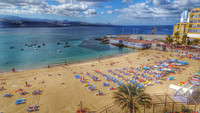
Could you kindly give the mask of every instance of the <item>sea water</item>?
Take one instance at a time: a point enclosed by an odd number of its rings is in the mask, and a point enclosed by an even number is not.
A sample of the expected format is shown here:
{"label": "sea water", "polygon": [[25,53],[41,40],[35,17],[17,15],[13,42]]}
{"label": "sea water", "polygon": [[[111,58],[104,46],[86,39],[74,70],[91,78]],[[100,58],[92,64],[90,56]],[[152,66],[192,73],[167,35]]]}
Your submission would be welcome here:
{"label": "sea water", "polygon": [[[100,44],[100,42],[93,39],[100,37],[110,34],[136,34],[134,33],[141,34],[151,34],[152,30],[152,26],[128,26],[118,27],[66,27],[32,28],[0,28],[0,72],[11,71],[12,67],[18,70],[38,68],[44,67],[48,65],[57,65],[65,62],[66,61],[67,63],[80,62],[87,60],[114,55],[131,52],[135,52],[138,50],[127,48],[121,48],[107,44]],[[173,26],[156,26],[157,30],[156,34],[173,34]],[[30,47],[25,46],[26,43],[30,45],[34,43],[38,45]],[[66,42],[69,42],[70,47],[64,48]],[[59,45],[58,46],[58,42],[64,43]],[[63,52],[57,52],[58,49]],[[25,49],[22,52],[21,48]],[[42,48],[38,48],[39,45]],[[15,47],[12,50],[11,47]],[[42,45],[44,42],[45,46]]]}

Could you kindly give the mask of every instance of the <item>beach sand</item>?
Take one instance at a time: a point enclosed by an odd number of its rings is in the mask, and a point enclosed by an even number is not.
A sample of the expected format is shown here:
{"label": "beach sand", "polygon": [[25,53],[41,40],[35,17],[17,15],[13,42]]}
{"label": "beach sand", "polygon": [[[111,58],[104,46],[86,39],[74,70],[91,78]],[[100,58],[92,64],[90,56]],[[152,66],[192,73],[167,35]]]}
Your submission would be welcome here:
{"label": "beach sand", "polygon": [[[105,59],[100,61],[94,61],[76,64],[72,64],[68,66],[63,67],[59,66],[48,68],[36,69],[17,72],[8,72],[0,74],[0,83],[4,82],[7,84],[0,84],[0,88],[3,86],[6,90],[0,91],[0,112],[7,113],[22,113],[26,112],[28,106],[39,104],[39,109],[38,113],[72,113],[76,112],[79,107],[80,100],[83,104],[83,107],[93,111],[97,110],[102,107],[113,103],[112,94],[113,91],[108,90],[109,87],[104,87],[100,84],[106,81],[105,77],[103,77],[95,73],[94,70],[98,70],[107,74],[108,74],[107,69],[121,69],[124,67],[136,67],[141,65],[139,64],[146,64],[150,63],[154,64],[155,60],[165,60],[171,54],[177,54],[179,53],[163,52],[161,50],[160,54],[156,53],[159,51],[151,50],[145,50],[134,53],[127,54],[112,58]],[[182,66],[187,70],[184,70],[180,73],[167,75],[167,77],[175,76],[175,80],[169,81],[162,80],[162,84],[156,84],[152,86],[147,86],[144,91],[152,95],[158,93],[168,93],[168,88],[171,83],[176,85],[182,81],[186,82],[189,76],[187,74],[195,72],[200,66],[199,61],[194,60],[186,58],[183,58],[183,60],[190,63],[188,67]],[[95,82],[88,76],[84,76],[86,80],[86,83],[80,83],[73,75],[79,74],[80,76],[85,75],[86,72],[89,72],[94,75],[98,77],[102,81]],[[96,88],[101,90],[105,95],[101,96],[97,96],[93,95],[99,90],[90,91],[84,86],[88,81],[96,87]],[[16,90],[20,88],[30,93],[26,95],[20,95],[11,91]],[[15,105],[15,99],[26,98],[26,103],[19,105]],[[38,90],[38,89],[42,90],[41,95],[32,95],[33,90]],[[7,93],[11,93],[15,95],[10,98],[1,97]],[[107,82],[111,85],[109,86],[117,87],[116,83]],[[25,87],[25,83],[27,80],[27,83],[33,85],[30,87]],[[110,66],[110,62],[114,62],[116,63]],[[112,75],[114,77],[122,81],[122,79]],[[154,55],[160,56],[160,58],[155,58]],[[46,83],[39,84],[42,80]],[[33,80],[35,76],[36,80]],[[147,60],[150,59],[150,61]],[[131,78],[131,76],[128,77]]]}

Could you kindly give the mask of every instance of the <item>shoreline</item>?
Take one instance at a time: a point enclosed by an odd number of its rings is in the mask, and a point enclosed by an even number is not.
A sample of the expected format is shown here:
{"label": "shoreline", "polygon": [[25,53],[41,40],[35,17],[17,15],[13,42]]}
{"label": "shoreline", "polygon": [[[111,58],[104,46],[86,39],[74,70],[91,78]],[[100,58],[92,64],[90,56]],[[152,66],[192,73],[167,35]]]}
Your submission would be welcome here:
{"label": "shoreline", "polygon": [[[137,50],[136,48],[136,52],[129,52],[123,53],[112,55],[110,55],[102,57],[92,59],[86,60],[82,60],[81,62],[81,60],[73,62],[67,63],[68,64],[63,66],[70,66],[78,64],[87,63],[89,63],[94,61],[98,61],[100,60],[98,59],[103,60],[109,59],[122,56],[133,53],[135,53],[143,50]],[[28,71],[32,70],[41,69],[45,69],[49,67],[47,66],[44,66],[40,67],[26,69],[21,69],[14,71],[17,72]],[[62,67],[64,63],[58,63],[50,65],[50,68],[54,67],[58,67],[62,65]],[[11,71],[6,71],[0,72],[0,74],[6,73],[10,73],[11,72],[12,74],[12,71],[10,68]]]}
{"label": "shoreline", "polygon": [[[0,112],[12,112],[19,113],[27,111],[27,106],[33,105],[37,103],[39,98],[41,98],[39,105],[40,107],[38,113],[42,113],[49,112],[47,113],[62,112],[69,113],[76,112],[77,106],[81,101],[85,107],[89,108],[90,110],[95,111],[113,102],[113,91],[107,89],[110,87],[118,87],[117,84],[107,80],[106,78],[94,72],[95,69],[103,73],[108,74],[112,77],[116,78],[120,81],[126,83],[127,81],[123,79],[129,78],[129,80],[132,80],[133,75],[125,76],[123,73],[123,78],[119,78],[115,75],[107,71],[117,69],[121,70],[125,67],[129,70],[132,67],[137,67],[141,65],[153,65],[157,61],[161,61],[165,60],[172,55],[173,58],[178,58],[179,53],[166,51],[159,51],[147,49],[149,50],[146,50],[115,55],[111,57],[101,58],[101,62],[98,61],[98,59],[77,63],[72,64],[63,67],[57,66],[50,68],[45,68],[35,69],[17,72],[0,73],[0,83],[6,83],[1,85],[7,90],[0,91],[0,95],[12,93],[14,96],[10,99],[2,97],[2,101],[0,103],[0,109],[3,109]],[[187,67],[181,67],[180,72],[172,74],[165,76],[164,80],[160,80],[161,84],[156,84],[153,80],[151,81],[152,85],[146,87],[145,92],[151,95],[158,93],[162,94],[169,93],[169,85],[171,84],[178,85],[181,81],[186,82],[189,77],[188,74],[193,73],[200,67],[200,63],[195,63],[198,61],[186,58],[183,58],[183,61],[190,63]],[[42,94],[39,96],[30,94],[22,95],[12,92],[21,88],[30,93],[38,89],[42,91]],[[27,100],[25,104],[17,106],[15,104],[11,104],[17,99],[24,98]],[[79,75],[84,77],[86,81],[84,83],[80,83],[80,79],[76,79],[73,75]],[[87,89],[89,88],[84,85],[88,83],[95,86],[96,90],[90,91]],[[94,81],[91,77],[86,75],[86,73],[90,73],[94,76],[99,78],[100,81]],[[100,90],[106,95],[100,96],[95,96],[95,93]],[[105,82],[107,82],[111,85],[108,88],[101,85]],[[27,81],[32,87],[26,87],[25,84]],[[165,80],[170,77],[174,77],[174,80]],[[122,70],[124,73],[128,72],[128,70]],[[116,71],[119,75],[121,73]]]}

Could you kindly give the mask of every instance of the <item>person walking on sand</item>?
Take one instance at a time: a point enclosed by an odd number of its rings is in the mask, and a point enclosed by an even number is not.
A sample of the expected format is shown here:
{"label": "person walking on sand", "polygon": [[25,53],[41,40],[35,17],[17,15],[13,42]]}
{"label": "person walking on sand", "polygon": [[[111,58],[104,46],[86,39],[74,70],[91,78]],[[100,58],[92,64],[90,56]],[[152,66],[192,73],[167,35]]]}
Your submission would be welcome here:
{"label": "person walking on sand", "polygon": [[15,72],[15,68],[12,68],[12,72]]}
{"label": "person walking on sand", "polygon": [[28,82],[27,84],[27,81],[25,83],[27,87]]}

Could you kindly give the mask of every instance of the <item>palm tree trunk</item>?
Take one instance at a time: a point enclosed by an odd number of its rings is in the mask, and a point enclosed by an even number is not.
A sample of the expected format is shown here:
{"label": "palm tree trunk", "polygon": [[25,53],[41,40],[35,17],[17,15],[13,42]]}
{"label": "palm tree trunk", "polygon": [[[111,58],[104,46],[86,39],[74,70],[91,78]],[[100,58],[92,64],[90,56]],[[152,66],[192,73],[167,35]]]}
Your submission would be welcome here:
{"label": "palm tree trunk", "polygon": [[129,113],[133,113],[133,109],[128,110],[131,112]]}
{"label": "palm tree trunk", "polygon": [[136,106],[134,102],[134,113],[136,113]]}

